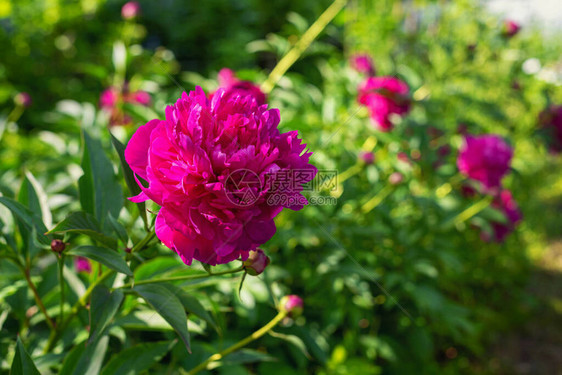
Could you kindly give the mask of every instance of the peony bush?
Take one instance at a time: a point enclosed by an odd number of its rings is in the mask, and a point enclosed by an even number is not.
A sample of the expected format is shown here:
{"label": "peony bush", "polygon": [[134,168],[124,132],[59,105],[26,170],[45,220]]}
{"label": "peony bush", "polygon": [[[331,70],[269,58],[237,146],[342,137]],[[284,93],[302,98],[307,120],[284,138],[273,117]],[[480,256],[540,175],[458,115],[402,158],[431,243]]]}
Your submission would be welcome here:
{"label": "peony bush", "polygon": [[12,51],[0,65],[0,356],[0,373],[19,374],[387,374],[496,374],[505,366],[489,348],[534,316],[537,303],[526,284],[536,258],[553,238],[559,238],[560,166],[562,93],[556,73],[560,43],[535,33],[529,26],[489,14],[474,1],[439,3],[433,1],[358,3],[337,0],[312,3],[293,2],[258,9],[254,3],[154,4],[144,1],[67,5],[64,12],[45,11],[32,3],[0,10],[10,28],[0,27],[0,38]]}

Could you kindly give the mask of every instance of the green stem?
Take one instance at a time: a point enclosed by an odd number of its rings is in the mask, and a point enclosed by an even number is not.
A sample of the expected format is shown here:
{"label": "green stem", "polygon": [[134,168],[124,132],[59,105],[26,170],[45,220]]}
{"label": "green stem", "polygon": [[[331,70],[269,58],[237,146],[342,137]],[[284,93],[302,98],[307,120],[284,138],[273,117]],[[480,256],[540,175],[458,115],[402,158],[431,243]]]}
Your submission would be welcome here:
{"label": "green stem", "polygon": [[302,54],[323,30],[330,23],[346,4],[348,0],[335,0],[320,16],[309,28],[302,36],[289,52],[282,58],[271,72],[266,81],[261,85],[262,92],[269,93],[286,72],[298,59]]}
{"label": "green stem", "polygon": [[365,214],[369,212],[380,204],[392,191],[392,185],[388,184],[382,189],[372,198],[364,204],[361,208],[362,212]]}
{"label": "green stem", "polygon": [[343,182],[360,172],[363,168],[364,163],[357,163],[339,175],[338,176],[338,185],[344,184],[343,183]]}
{"label": "green stem", "polygon": [[207,369],[208,365],[213,362],[220,360],[226,356],[242,348],[248,344],[256,340],[261,337],[272,329],[282,320],[287,316],[287,311],[281,311],[268,323],[264,326],[250,335],[224,350],[211,356],[205,361],[200,364],[187,373],[189,375],[193,375],[203,370]]}
{"label": "green stem", "polygon": [[65,255],[61,254],[59,259],[58,260],[59,272],[60,294],[60,311],[58,319],[58,325],[62,324],[64,316],[64,274],[63,276],[64,263]]}
{"label": "green stem", "polygon": [[131,250],[131,254],[143,250],[148,244],[156,235],[154,230],[148,232],[144,238],[139,242],[136,245],[135,244]]}
{"label": "green stem", "polygon": [[124,288],[129,288],[138,285],[166,282],[178,281],[193,280],[211,277],[212,276],[217,276],[229,274],[233,274],[244,270],[244,266],[242,266],[235,269],[209,274],[189,275],[164,278],[145,280],[135,282],[126,284],[115,289]]}
{"label": "green stem", "polygon": [[57,326],[55,331],[51,333],[46,346],[44,350],[44,355],[50,352],[60,337],[61,333],[63,332],[74,317],[79,311],[81,307],[85,306],[94,288],[105,280],[112,275],[115,271],[111,270],[107,270],[89,286],[85,293],[81,297],[72,308],[69,314],[65,320],[61,324]]}
{"label": "green stem", "polygon": [[468,220],[489,206],[493,199],[491,196],[487,196],[478,202],[472,205],[463,211],[454,218],[453,222],[455,226],[460,224]]}

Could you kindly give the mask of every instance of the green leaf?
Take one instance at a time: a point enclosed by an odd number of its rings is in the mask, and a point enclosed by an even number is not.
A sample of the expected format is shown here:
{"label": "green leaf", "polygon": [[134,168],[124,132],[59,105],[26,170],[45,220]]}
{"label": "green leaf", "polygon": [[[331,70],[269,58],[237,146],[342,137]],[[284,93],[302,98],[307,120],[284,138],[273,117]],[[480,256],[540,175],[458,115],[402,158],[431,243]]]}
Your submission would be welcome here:
{"label": "green leaf", "polygon": [[92,292],[90,307],[90,337],[88,341],[90,343],[96,340],[98,336],[102,334],[109,323],[115,315],[124,297],[123,292],[119,289],[112,292],[103,284],[98,284]]}
{"label": "green leaf", "polygon": [[15,354],[10,371],[10,375],[40,375],[33,361],[29,355],[26,351],[18,335],[16,346],[16,350]]}
{"label": "green leaf", "polygon": [[[47,196],[40,185],[33,176],[32,174],[26,171],[17,199],[21,203],[31,211],[41,222],[47,226],[51,226],[52,218],[51,213],[48,207],[47,200]],[[30,230],[27,229],[25,225],[18,219],[18,225],[24,244],[22,248],[24,252],[28,250],[30,258],[32,258],[40,251],[41,247],[34,243],[35,233],[32,233],[37,230],[37,228]]]}
{"label": "green leaf", "polygon": [[[138,195],[141,191],[141,190],[136,181],[133,172],[126,161],[124,154],[125,150],[125,146],[115,137],[110,133],[112,144],[116,151],[119,157],[121,167],[126,184],[132,196]],[[146,210],[146,206],[145,202],[139,202],[137,206],[142,219],[146,226],[148,226],[148,220]]]}
{"label": "green leaf", "polygon": [[172,284],[167,283],[162,285],[168,289],[175,295],[176,295],[184,307],[186,311],[195,315],[204,320],[216,329],[218,329],[217,324],[207,310],[206,310],[196,297],[191,296],[185,291],[179,287]]}
{"label": "green leaf", "polygon": [[163,274],[171,271],[176,269],[180,269],[185,270],[185,264],[176,256],[162,256],[145,261],[135,269],[135,281],[150,279],[150,278],[159,277]]}
{"label": "green leaf", "polygon": [[117,248],[117,242],[115,239],[105,235],[102,231],[97,220],[91,215],[86,212],[79,211],[70,214],[63,220],[47,233],[77,233],[86,235],[95,240],[108,247],[113,248]]}
{"label": "green leaf", "polygon": [[35,214],[41,218],[43,223],[48,227],[52,225],[52,216],[49,208],[47,195],[39,183],[29,171],[25,171],[25,177],[19,192],[18,201],[27,207]]}
{"label": "green leaf", "polygon": [[156,284],[146,284],[134,287],[133,290],[137,293],[163,317],[174,329],[178,334],[190,352],[189,335],[187,328],[187,317],[182,304],[178,297],[165,286]]}
{"label": "green leaf", "polygon": [[49,246],[50,244],[50,238],[44,234],[47,230],[40,218],[20,203],[10,198],[4,197],[0,197],[0,204],[2,204],[11,211],[15,218],[21,222],[27,230],[36,232],[34,237],[40,245]]}
{"label": "green leaf", "polygon": [[101,375],[134,375],[149,370],[151,366],[160,361],[163,356],[176,344],[176,340],[169,342],[160,342],[145,344],[140,344],[124,350],[116,354],[107,364],[102,370]]}
{"label": "green leaf", "polygon": [[123,243],[123,244],[127,245],[128,241],[128,234],[126,230],[122,224],[110,214],[109,213],[108,218],[109,222],[114,231],[118,236],[119,238]]}
{"label": "green leaf", "polygon": [[123,199],[121,187],[114,172],[112,164],[104,153],[101,143],[97,140],[90,137],[88,133],[84,130],[83,134],[84,142],[84,150],[82,162],[83,175],[79,180],[79,192],[80,202],[83,210],[91,214],[96,218],[103,228],[105,228],[105,221],[108,213],[111,213],[114,217],[118,217],[123,204]]}
{"label": "green leaf", "polygon": [[114,270],[125,274],[129,276],[134,276],[124,259],[119,256],[115,251],[107,248],[94,246],[79,246],[81,247],[74,248],[67,252],[68,255],[79,256],[85,257],[98,262]]}
{"label": "green leaf", "polygon": [[107,335],[102,337],[94,343],[87,345],[83,342],[74,347],[66,357],[59,375],[95,375],[99,374],[106,353],[109,340]]}

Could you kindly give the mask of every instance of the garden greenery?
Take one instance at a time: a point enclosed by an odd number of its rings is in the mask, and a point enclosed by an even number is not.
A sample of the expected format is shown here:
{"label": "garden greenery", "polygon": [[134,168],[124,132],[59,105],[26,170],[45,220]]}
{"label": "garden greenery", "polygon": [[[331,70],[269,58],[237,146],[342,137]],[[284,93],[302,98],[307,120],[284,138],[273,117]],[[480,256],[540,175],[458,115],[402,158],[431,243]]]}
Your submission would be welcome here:
{"label": "garden greenery", "polygon": [[[436,374],[475,373],[475,364],[495,337],[530,312],[530,301],[524,287],[531,259],[560,228],[542,202],[561,196],[562,94],[556,42],[531,29],[486,13],[475,1],[336,1],[307,5],[287,0],[281,14],[262,1],[245,1],[232,11],[245,17],[228,17],[216,10],[233,5],[220,0],[188,6],[116,1],[82,2],[80,6],[60,0],[46,11],[32,1],[0,1],[0,39],[13,53],[0,59],[0,372],[14,374],[196,374]],[[154,14],[167,11],[171,20],[185,14],[180,23],[165,24]],[[266,23],[282,16],[287,24]]]}

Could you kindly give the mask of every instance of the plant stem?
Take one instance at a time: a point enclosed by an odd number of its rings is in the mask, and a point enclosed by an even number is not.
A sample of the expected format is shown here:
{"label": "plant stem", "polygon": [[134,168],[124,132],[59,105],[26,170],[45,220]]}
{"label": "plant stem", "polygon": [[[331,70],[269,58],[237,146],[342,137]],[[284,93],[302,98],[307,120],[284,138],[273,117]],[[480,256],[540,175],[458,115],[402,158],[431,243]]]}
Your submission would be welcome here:
{"label": "plant stem", "polygon": [[35,286],[30,277],[29,269],[24,268],[18,261],[18,266],[20,267],[29,286],[34,296],[37,305],[44,315],[47,323],[52,330],[56,329],[55,328],[55,324],[51,317],[48,315],[47,311]]}
{"label": "plant stem", "polygon": [[293,47],[278,63],[271,72],[266,81],[262,84],[261,88],[264,93],[269,93],[286,72],[298,59],[301,55],[324,29],[335,17],[347,3],[347,0],[335,0],[307,30]]}
{"label": "plant stem", "polygon": [[144,238],[139,242],[136,245],[135,244],[131,250],[131,254],[135,252],[137,252],[143,250],[147,245],[155,236],[155,232],[153,229],[152,231],[148,232]]}
{"label": "plant stem", "polygon": [[117,288],[117,289],[122,288],[128,288],[132,287],[136,285],[140,285],[156,283],[176,281],[194,280],[199,279],[205,278],[213,276],[217,276],[237,273],[244,270],[244,266],[242,266],[235,269],[209,274],[189,275],[164,278],[157,279],[143,280],[131,283],[126,284]]}
{"label": "plant stem", "polygon": [[81,307],[86,305],[86,303],[92,292],[94,288],[105,280],[112,275],[115,271],[111,270],[107,270],[89,286],[85,293],[84,293],[72,308],[69,314],[65,320],[61,324],[57,326],[55,331],[51,333],[46,346],[44,350],[44,354],[50,352],[58,340],[61,334],[71,321],[73,318],[79,311]]}
{"label": "plant stem", "polygon": [[468,220],[489,206],[493,199],[491,196],[488,196],[477,202],[466,209],[456,216],[453,220],[454,225],[458,225]]}
{"label": "plant stem", "polygon": [[272,329],[283,319],[287,316],[287,311],[281,311],[269,322],[264,326],[250,335],[224,350],[211,356],[205,361],[200,364],[187,373],[189,375],[193,375],[203,370],[207,369],[208,365],[213,362],[220,360],[224,357],[233,352],[242,348],[248,344],[256,340],[261,337]]}
{"label": "plant stem", "polygon": [[364,204],[362,205],[361,209],[364,214],[368,213],[369,212],[381,203],[392,191],[392,185],[388,184],[382,189],[372,198]]}
{"label": "plant stem", "polygon": [[64,316],[64,274],[63,276],[64,263],[65,255],[61,254],[59,259],[58,260],[59,272],[60,294],[60,311],[58,319],[58,325],[62,324]]}
{"label": "plant stem", "polygon": [[338,175],[337,180],[338,178],[338,185],[344,184],[343,183],[343,182],[360,172],[363,168],[363,163],[356,163],[356,164],[352,166],[348,169],[342,173]]}

